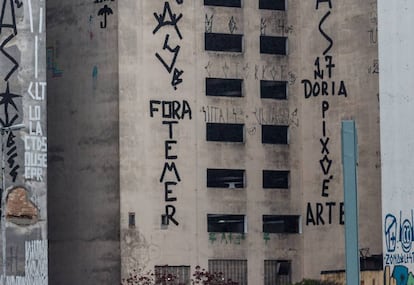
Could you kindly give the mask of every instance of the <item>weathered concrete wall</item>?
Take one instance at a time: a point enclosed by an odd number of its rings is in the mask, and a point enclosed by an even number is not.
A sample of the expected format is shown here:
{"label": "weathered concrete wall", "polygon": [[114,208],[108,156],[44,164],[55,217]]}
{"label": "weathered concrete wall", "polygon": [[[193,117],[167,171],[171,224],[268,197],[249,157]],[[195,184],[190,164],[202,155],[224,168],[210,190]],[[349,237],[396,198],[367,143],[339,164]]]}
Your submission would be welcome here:
{"label": "weathered concrete wall", "polygon": [[48,91],[51,95],[48,106],[49,114],[49,164],[52,170],[49,174],[49,184],[52,190],[48,200],[50,212],[49,220],[50,242],[50,284],[118,284],[120,279],[119,224],[119,194],[118,113],[118,98],[117,1],[76,1],[64,2],[57,0],[47,2],[48,38]]}
{"label": "weathered concrete wall", "polygon": [[414,263],[413,256],[414,226],[414,208],[411,202],[414,198],[413,189],[413,166],[412,159],[413,149],[412,145],[413,135],[412,112],[414,105],[412,97],[414,83],[412,79],[414,74],[413,65],[414,58],[412,51],[414,47],[414,42],[411,29],[413,21],[414,2],[396,1],[389,2],[380,0],[378,4],[379,24],[379,60],[381,68],[380,79],[380,106],[382,165],[382,212],[384,264],[384,276],[385,284],[397,284],[403,280],[408,283],[413,281]]}
{"label": "weathered concrete wall", "polygon": [[[173,27],[161,26],[159,30],[153,33],[158,24],[152,13],[162,14],[165,7],[163,1],[124,1],[119,3],[119,12],[124,17],[120,17],[119,28],[120,70],[120,129],[121,191],[121,228],[123,268],[124,272],[137,267],[151,268],[158,263],[180,264],[197,263],[196,257],[193,253],[197,250],[197,213],[193,206],[196,202],[196,182],[197,176],[195,155],[196,151],[195,128],[194,121],[197,116],[195,104],[196,64],[197,58],[193,52],[195,50],[193,8],[196,1],[179,5],[173,1],[168,1],[174,14],[183,14],[177,31]],[[159,182],[166,159],[163,152],[164,140],[173,139],[177,141],[174,151],[177,157],[174,161],[181,178],[174,190],[177,201],[170,203],[164,201],[163,184]],[[162,121],[176,121],[161,116],[157,111],[151,119],[149,111],[150,100],[180,101],[182,105],[184,100],[188,101],[192,113],[177,121],[170,136],[167,125],[163,125]],[[173,73],[169,73],[154,54],[158,52],[169,64],[172,54],[162,49],[166,34],[170,35],[171,46],[181,46],[174,68],[184,71],[182,83],[176,85],[176,91],[171,83]],[[168,203],[176,208],[176,219],[180,226],[173,225],[167,230],[161,230],[161,218]],[[136,228],[129,229],[128,224],[129,211],[135,213],[136,221]],[[167,179],[175,178],[169,173]]]}
{"label": "weathered concrete wall", "polygon": [[0,118],[2,153],[2,165],[4,162],[4,172],[2,172],[1,199],[2,216],[1,221],[1,282],[5,284],[48,284],[47,249],[47,149],[46,110],[46,60],[45,5],[44,1],[35,0],[29,1],[9,1],[3,0],[1,4],[0,35],[0,69],[1,85]]}
{"label": "weathered concrete wall", "polygon": [[[343,199],[340,145],[340,123],[342,119],[355,119],[358,127],[359,147],[360,246],[375,254],[381,252],[378,98],[378,74],[375,3],[352,0],[342,3],[331,1],[288,1],[287,12],[259,10],[256,1],[244,1],[242,8],[206,7],[199,1],[116,1],[64,3],[57,1],[48,1],[48,30],[49,120],[50,186],[53,191],[49,196],[50,222],[51,284],[116,284],[119,280],[119,229],[121,233],[122,275],[136,268],[152,269],[156,265],[200,265],[206,268],[208,259],[247,259],[249,284],[260,284],[264,270],[263,259],[291,260],[293,282],[305,277],[318,278],[321,270],[333,270],[344,267],[344,247],[341,203]],[[207,233],[207,213],[242,214],[247,216],[247,233],[233,236]],[[242,189],[206,189],[206,168],[233,168],[246,170],[246,186]],[[239,144],[205,142],[206,122],[245,123],[245,143]],[[261,231],[263,214],[286,214],[301,215],[301,235],[266,234]],[[204,32],[243,34],[243,53],[205,52],[204,47]],[[244,80],[242,98],[205,97],[205,77],[239,78]],[[260,80],[282,80],[288,82],[289,96],[287,101],[271,101],[259,99]],[[286,191],[262,189],[261,174],[262,169],[290,170],[290,188]],[[288,56],[261,55],[259,51],[259,35],[288,36]],[[262,145],[261,128],[264,123],[289,125],[289,145]],[[162,170],[174,162],[178,175],[168,171],[168,182],[176,183],[170,196],[177,199],[166,199]],[[182,106],[177,117],[162,113],[162,104],[176,101]],[[327,87],[328,96],[308,94],[316,82]],[[173,215],[169,227],[161,226],[161,218],[166,212]],[[130,218],[135,217],[135,226],[129,226]]]}
{"label": "weathered concrete wall", "polygon": [[[151,268],[155,265],[207,265],[207,259],[248,259],[248,282],[259,285],[263,272],[263,259],[292,260],[293,280],[299,280],[303,277],[318,278],[321,270],[332,270],[344,267],[344,232],[341,215],[343,196],[341,158],[340,124],[343,119],[355,119],[358,127],[359,151],[360,245],[373,253],[381,253],[379,130],[378,113],[378,80],[376,10],[375,3],[355,1],[340,2],[334,1],[288,1],[287,12],[258,10],[256,1],[244,1],[242,8],[209,7],[198,2],[180,1],[123,1],[119,6],[121,16],[119,27],[120,62],[121,214],[121,241],[124,276],[131,268]],[[207,234],[206,213],[247,214],[248,232],[240,242],[235,243],[220,235]],[[206,171],[208,167],[246,169],[247,185],[243,190],[206,189]],[[244,123],[246,131],[245,144],[236,144],[206,142],[205,132],[207,122]],[[302,235],[262,234],[262,214],[296,214],[302,216]],[[205,96],[205,77],[242,78],[244,97],[234,99]],[[205,52],[204,47],[204,32],[243,34],[243,53]],[[172,119],[162,115],[161,106],[151,115],[151,100],[188,102],[191,113],[173,125],[173,134],[169,133],[168,123]],[[290,169],[290,189],[286,191],[264,191],[261,186],[262,169]],[[289,124],[289,146],[264,146],[260,140],[262,124]],[[287,101],[271,101],[260,99],[259,84],[260,79],[289,81],[289,97]],[[261,55],[259,51],[259,35],[288,36],[288,56]],[[174,161],[181,179],[172,192],[177,201],[165,202],[164,187],[160,180],[165,163]],[[161,225],[161,218],[167,204],[173,206],[178,226],[171,222],[166,230]],[[309,94],[309,84],[327,85],[326,96]],[[176,157],[169,160],[165,151],[165,140],[175,140],[172,150]],[[173,52],[162,48],[167,35],[170,48],[180,48],[175,61]],[[185,72],[178,77],[183,81],[171,84],[175,69]],[[170,73],[157,57],[157,53],[173,66]],[[135,214],[137,226],[128,228],[128,215]],[[174,24],[162,22],[164,12],[167,20],[175,19]],[[319,68],[321,73],[314,78],[314,72]]]}

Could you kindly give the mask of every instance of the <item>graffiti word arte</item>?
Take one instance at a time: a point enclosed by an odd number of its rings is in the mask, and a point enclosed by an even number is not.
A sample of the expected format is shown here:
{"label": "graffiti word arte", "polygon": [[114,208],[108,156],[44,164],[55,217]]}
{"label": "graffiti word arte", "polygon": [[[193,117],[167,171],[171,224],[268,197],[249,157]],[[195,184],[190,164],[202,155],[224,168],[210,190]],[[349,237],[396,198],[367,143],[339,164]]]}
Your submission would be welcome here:
{"label": "graffiti word arte", "polygon": [[333,202],[327,202],[325,203],[317,203],[314,205],[308,202],[307,208],[306,221],[306,225],[312,225],[317,226],[329,224],[330,225],[334,223],[334,219],[333,214],[334,212],[338,212],[338,224],[344,225],[344,202],[339,203]]}

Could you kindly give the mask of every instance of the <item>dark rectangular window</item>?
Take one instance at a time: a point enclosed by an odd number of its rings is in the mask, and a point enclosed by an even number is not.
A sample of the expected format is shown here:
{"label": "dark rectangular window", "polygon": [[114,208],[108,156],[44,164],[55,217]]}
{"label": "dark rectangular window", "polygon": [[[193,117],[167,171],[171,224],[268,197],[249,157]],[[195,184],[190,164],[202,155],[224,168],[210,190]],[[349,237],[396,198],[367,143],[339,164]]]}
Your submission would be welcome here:
{"label": "dark rectangular window", "polygon": [[214,214],[208,214],[207,216],[208,228],[208,232],[212,232],[223,233],[227,232],[238,233],[246,233],[245,226],[245,215],[236,215]]}
{"label": "dark rectangular window", "polygon": [[285,285],[292,284],[291,281],[291,261],[287,260],[265,260],[264,263],[265,271],[264,278],[265,280],[264,284],[267,285]]}
{"label": "dark rectangular window", "polygon": [[235,34],[212,33],[205,33],[205,50],[210,51],[236,52],[242,52],[242,39],[243,35]]}
{"label": "dark rectangular window", "polygon": [[[226,281],[230,279],[234,284],[241,285],[247,285],[247,278],[248,274],[247,265],[247,260],[208,260],[208,268],[209,272],[218,274],[222,275],[221,279]],[[226,282],[226,284],[230,284],[230,282]]]}
{"label": "dark rectangular window", "polygon": [[287,37],[264,36],[260,36],[260,53],[267,54],[282,55],[286,55],[287,53]]}
{"label": "dark rectangular window", "polygon": [[181,284],[190,285],[190,266],[169,266],[166,265],[162,266],[155,266],[155,284],[160,284],[164,285],[171,284]]}
{"label": "dark rectangular window", "polygon": [[288,126],[274,125],[262,125],[262,143],[267,144],[288,144]]}
{"label": "dark rectangular window", "polygon": [[129,217],[128,221],[130,229],[131,228],[135,227],[135,214],[134,212],[130,212],[128,216]]}
{"label": "dark rectangular window", "polygon": [[245,170],[227,169],[207,169],[207,187],[216,188],[228,188],[232,189],[237,188],[244,188],[244,176]]}
{"label": "dark rectangular window", "polygon": [[241,7],[241,0],[204,0],[204,5],[211,6],[215,6],[232,7]]}
{"label": "dark rectangular window", "polygon": [[292,215],[263,215],[263,232],[266,233],[299,233],[300,231],[300,216]]}
{"label": "dark rectangular window", "polygon": [[286,10],[286,4],[285,6],[286,0],[259,0],[259,9],[278,10]]}
{"label": "dark rectangular window", "polygon": [[275,188],[288,189],[289,187],[289,171],[279,171],[267,170],[263,170],[263,188],[267,189],[271,188]]}
{"label": "dark rectangular window", "polygon": [[260,83],[260,90],[261,98],[265,98],[283,100],[287,99],[287,82],[285,81],[277,81],[261,80]]}
{"label": "dark rectangular window", "polygon": [[207,141],[231,142],[244,142],[244,124],[236,124],[214,123],[207,123],[206,130],[206,135]]}
{"label": "dark rectangular window", "polygon": [[241,79],[234,79],[214,78],[206,78],[206,95],[209,96],[213,96],[236,97],[242,97],[242,86],[243,80]]}

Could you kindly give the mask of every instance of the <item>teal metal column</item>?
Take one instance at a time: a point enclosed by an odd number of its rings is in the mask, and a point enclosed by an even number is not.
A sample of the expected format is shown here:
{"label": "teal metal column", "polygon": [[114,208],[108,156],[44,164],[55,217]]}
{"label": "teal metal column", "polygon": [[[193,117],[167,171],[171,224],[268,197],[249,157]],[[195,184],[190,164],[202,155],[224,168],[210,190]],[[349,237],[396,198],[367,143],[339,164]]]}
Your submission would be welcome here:
{"label": "teal metal column", "polygon": [[358,211],[357,188],[357,138],[355,121],[351,120],[352,121],[342,121],[342,160],[343,168],[344,190],[345,222],[345,239],[346,261],[346,285],[360,285],[360,266],[359,257],[358,234]]}

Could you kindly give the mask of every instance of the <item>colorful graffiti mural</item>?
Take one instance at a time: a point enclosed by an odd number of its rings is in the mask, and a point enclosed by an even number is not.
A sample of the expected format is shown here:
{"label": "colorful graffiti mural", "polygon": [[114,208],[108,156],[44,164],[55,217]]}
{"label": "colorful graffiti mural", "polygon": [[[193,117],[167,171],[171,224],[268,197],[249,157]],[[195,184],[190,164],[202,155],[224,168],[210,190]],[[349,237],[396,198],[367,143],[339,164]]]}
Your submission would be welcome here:
{"label": "colorful graffiti mural", "polygon": [[390,266],[386,266],[384,272],[384,285],[414,285],[414,277],[413,273],[409,271],[407,267],[402,265],[398,265],[393,268],[393,269],[391,273],[391,268]]}
{"label": "colorful graffiti mural", "polygon": [[414,285],[414,276],[410,268],[414,263],[414,253],[413,249],[414,235],[414,210],[411,210],[409,213],[401,211],[396,215],[389,213],[384,217],[384,267],[384,284],[409,285]]}
{"label": "colorful graffiti mural", "polygon": [[384,239],[385,245],[384,264],[387,265],[414,264],[414,252],[412,251],[412,247],[414,240],[414,234],[413,236],[414,228],[414,210],[411,210],[409,217],[405,216],[401,210],[398,217],[392,214],[386,214],[384,221]]}

